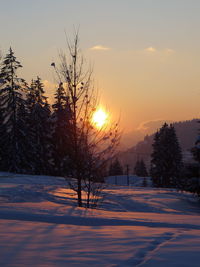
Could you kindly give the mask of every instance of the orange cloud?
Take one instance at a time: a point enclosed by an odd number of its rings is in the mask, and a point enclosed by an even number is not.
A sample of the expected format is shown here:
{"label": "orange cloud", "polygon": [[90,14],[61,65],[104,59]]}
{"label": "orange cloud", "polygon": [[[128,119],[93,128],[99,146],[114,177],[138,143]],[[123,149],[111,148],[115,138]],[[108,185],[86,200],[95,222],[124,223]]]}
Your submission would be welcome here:
{"label": "orange cloud", "polygon": [[106,51],[111,49],[111,48],[101,45],[97,45],[92,47],[91,46],[90,50],[95,50],[98,51],[96,50],[101,51]]}
{"label": "orange cloud", "polygon": [[145,48],[145,51],[150,52],[152,53],[157,51],[156,48],[152,47],[147,47],[149,48]]}
{"label": "orange cloud", "polygon": [[157,52],[161,54],[164,54],[162,53],[167,54],[171,54],[175,52],[176,51],[170,48],[161,49],[159,50],[154,47],[150,46],[152,47],[148,47],[143,50],[146,52],[153,53]]}
{"label": "orange cloud", "polygon": [[136,129],[136,130],[140,131],[144,131],[153,132],[160,128],[165,122],[169,123],[173,121],[161,119],[156,119],[154,120],[145,121],[141,123],[140,124]]}
{"label": "orange cloud", "polygon": [[168,48],[166,48],[165,51],[167,54],[170,54],[175,52],[175,50]]}

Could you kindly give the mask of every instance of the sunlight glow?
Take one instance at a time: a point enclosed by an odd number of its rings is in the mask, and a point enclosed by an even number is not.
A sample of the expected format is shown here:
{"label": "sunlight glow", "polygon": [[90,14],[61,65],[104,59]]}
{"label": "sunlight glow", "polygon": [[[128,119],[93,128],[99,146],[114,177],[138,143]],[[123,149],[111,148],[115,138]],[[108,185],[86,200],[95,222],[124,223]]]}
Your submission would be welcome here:
{"label": "sunlight glow", "polygon": [[107,122],[108,118],[108,114],[101,108],[100,108],[98,109],[94,112],[94,113],[92,117],[92,121],[95,126],[95,127],[100,128],[102,128]]}

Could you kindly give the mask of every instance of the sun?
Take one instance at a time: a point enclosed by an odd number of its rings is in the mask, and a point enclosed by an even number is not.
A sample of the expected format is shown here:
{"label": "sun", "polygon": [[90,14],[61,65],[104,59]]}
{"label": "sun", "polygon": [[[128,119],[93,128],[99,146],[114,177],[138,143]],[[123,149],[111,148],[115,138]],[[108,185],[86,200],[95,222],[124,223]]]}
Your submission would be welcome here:
{"label": "sun", "polygon": [[98,109],[94,112],[94,113],[92,117],[92,123],[96,126],[94,127],[101,128],[107,123],[108,118],[108,114],[101,108],[100,108]]}

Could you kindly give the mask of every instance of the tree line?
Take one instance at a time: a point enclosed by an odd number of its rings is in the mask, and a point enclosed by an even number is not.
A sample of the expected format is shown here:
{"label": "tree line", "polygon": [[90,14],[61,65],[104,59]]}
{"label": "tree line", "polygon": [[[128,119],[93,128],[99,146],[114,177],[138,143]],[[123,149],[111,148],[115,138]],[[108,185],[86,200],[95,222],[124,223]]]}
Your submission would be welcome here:
{"label": "tree line", "polygon": [[183,161],[182,151],[176,133],[174,126],[172,124],[168,125],[166,122],[156,133],[154,137],[153,147],[153,151],[151,157],[151,165],[150,174],[152,178],[153,185],[157,187],[169,187],[192,192],[200,196],[200,136],[197,135],[196,143],[194,140],[194,146],[191,150],[193,157],[193,162],[188,163]]}
{"label": "tree line", "polygon": [[97,95],[91,80],[92,71],[85,68],[85,63],[79,49],[78,34],[75,34],[74,39],[68,45],[67,53],[60,54],[59,69],[54,62],[51,65],[54,69],[59,81],[54,96],[54,103],[50,104],[44,90],[44,84],[39,76],[29,84],[22,78],[18,76],[18,70],[22,68],[21,64],[17,59],[11,47],[8,53],[1,61],[0,76],[0,131],[1,135],[0,144],[0,171],[6,171],[20,173],[43,175],[54,175],[74,178],[68,181],[69,185],[77,194],[77,200],[78,206],[86,205],[88,208],[91,204],[92,200],[98,201],[98,195],[100,191],[99,183],[103,181],[105,167],[109,158],[112,157],[119,142],[120,136],[117,123],[99,129],[92,124],[91,118],[97,107],[98,102]]}
{"label": "tree line", "polygon": [[[0,170],[18,173],[43,174],[67,174],[63,163],[66,159],[68,151],[67,142],[62,143],[62,147],[66,154],[64,155],[61,150],[56,154],[58,147],[62,141],[65,132],[60,133],[61,137],[56,140],[54,137],[57,133],[59,126],[63,131],[69,121],[69,115],[66,116],[65,125],[62,122],[62,118],[56,119],[62,112],[64,115],[65,104],[61,102],[63,99],[63,94],[61,84],[56,91],[55,98],[55,103],[52,107],[52,112],[48,99],[45,95],[44,86],[39,76],[29,84],[23,79],[18,76],[18,70],[23,67],[16,58],[12,49],[10,48],[9,52],[2,61],[0,73],[0,129],[1,133],[0,146],[1,147],[0,154]],[[64,166],[58,170],[57,157],[62,157],[60,164]],[[67,135],[69,130],[66,128]]]}
{"label": "tree line", "polygon": [[[143,186],[146,186],[146,178],[149,174],[152,180],[153,186],[157,187],[174,188],[181,190],[189,191],[194,193],[200,196],[200,131],[197,135],[196,143],[194,140],[194,146],[191,150],[193,157],[193,162],[187,163],[183,161],[183,157],[182,152],[176,132],[174,127],[171,123],[169,126],[166,122],[155,134],[152,146],[153,150],[151,156],[150,168],[148,173],[144,160],[141,158],[137,160],[133,172],[134,174],[140,177],[143,177]],[[123,168],[119,160],[116,159],[110,164],[109,175],[123,175]]]}

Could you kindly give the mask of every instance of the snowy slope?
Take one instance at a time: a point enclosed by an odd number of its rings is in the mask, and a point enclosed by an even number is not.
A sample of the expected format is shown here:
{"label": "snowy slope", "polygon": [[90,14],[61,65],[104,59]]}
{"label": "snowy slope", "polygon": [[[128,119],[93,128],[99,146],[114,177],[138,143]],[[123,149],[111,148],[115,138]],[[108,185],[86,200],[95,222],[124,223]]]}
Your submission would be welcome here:
{"label": "snowy slope", "polygon": [[105,199],[98,210],[88,210],[76,207],[75,194],[67,187],[67,183],[63,178],[43,176],[17,175],[6,173],[0,173],[0,266],[84,266],[186,266],[199,266],[200,258],[200,205],[191,194],[181,193],[171,190],[163,190],[159,189],[109,185],[105,191]]}

